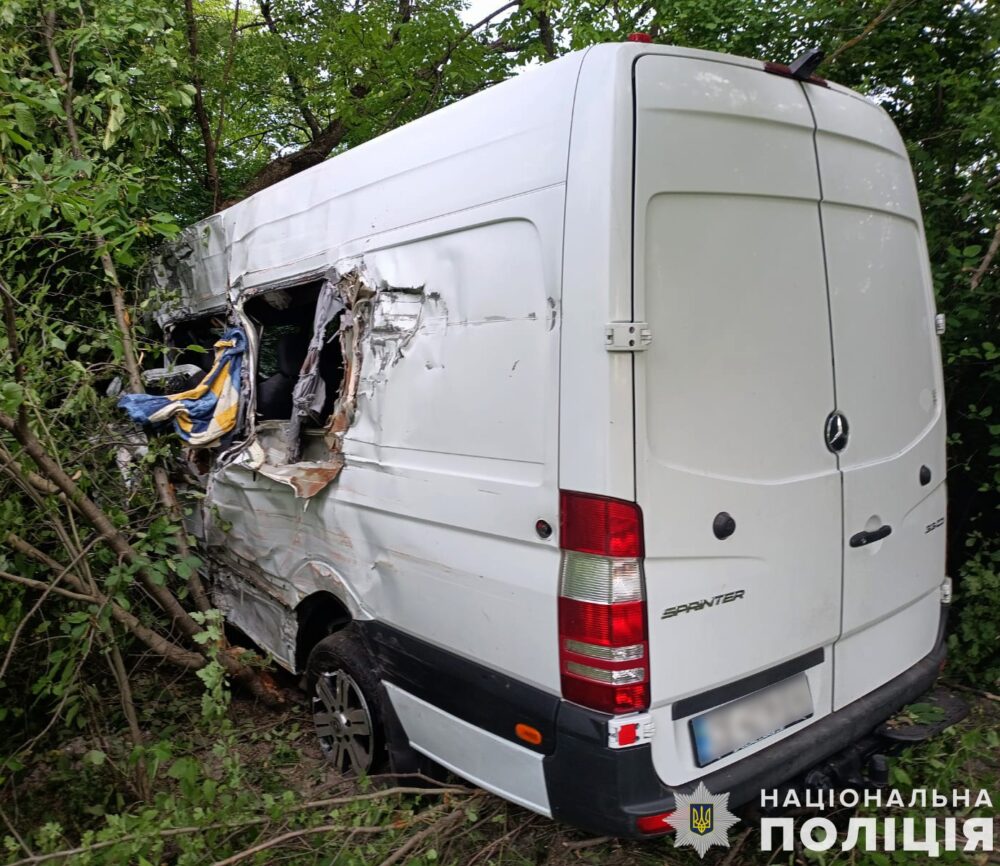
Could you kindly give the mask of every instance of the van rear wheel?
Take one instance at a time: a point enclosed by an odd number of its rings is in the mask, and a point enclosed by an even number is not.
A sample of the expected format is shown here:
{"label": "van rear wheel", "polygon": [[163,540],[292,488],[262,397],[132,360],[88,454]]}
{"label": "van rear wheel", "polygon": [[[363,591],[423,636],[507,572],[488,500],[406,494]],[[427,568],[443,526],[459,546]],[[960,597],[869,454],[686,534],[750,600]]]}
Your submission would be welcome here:
{"label": "van rear wheel", "polygon": [[314,647],[309,657],[307,669],[308,692],[316,731],[322,751],[338,772],[357,775],[370,774],[380,768],[385,759],[385,741],[382,724],[383,715],[378,681],[373,672],[373,666],[355,629],[349,626],[325,638]]}

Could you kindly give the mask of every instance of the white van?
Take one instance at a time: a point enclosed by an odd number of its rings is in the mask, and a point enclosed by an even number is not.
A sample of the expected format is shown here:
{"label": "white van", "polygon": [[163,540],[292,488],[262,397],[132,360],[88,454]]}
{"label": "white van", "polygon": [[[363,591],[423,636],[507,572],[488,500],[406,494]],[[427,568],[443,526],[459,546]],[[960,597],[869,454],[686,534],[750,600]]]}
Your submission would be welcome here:
{"label": "white van", "polygon": [[180,298],[162,320],[181,347],[227,317],[248,336],[242,420],[232,440],[189,463],[207,490],[196,526],[211,564],[214,599],[230,620],[290,671],[308,673],[320,742],[340,769],[371,772],[388,756],[398,770],[419,754],[528,809],[600,833],[635,837],[665,831],[675,792],[703,782],[736,806],[842,752],[932,685],[944,658],[945,426],[937,320],[917,195],[903,142],[884,110],[844,88],[757,60],[626,42],[579,51],[423,118],[273,186],[187,230],[158,273]]}

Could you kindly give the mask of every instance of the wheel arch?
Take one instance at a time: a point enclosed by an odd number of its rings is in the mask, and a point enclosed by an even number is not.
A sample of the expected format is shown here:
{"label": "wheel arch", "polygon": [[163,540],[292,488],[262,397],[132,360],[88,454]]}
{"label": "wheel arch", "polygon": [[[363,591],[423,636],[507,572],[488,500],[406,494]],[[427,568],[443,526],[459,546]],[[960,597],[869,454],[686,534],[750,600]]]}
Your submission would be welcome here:
{"label": "wheel arch", "polygon": [[313,593],[300,602],[295,609],[296,622],[295,663],[298,673],[306,670],[309,655],[312,650],[323,638],[341,629],[354,620],[350,607],[330,591],[322,590]]}
{"label": "wheel arch", "polygon": [[305,671],[309,653],[322,638],[340,629],[351,621],[371,619],[354,590],[339,572],[331,565],[321,560],[311,560],[300,563],[289,580],[291,589],[288,599],[295,617],[295,665],[297,673]]}

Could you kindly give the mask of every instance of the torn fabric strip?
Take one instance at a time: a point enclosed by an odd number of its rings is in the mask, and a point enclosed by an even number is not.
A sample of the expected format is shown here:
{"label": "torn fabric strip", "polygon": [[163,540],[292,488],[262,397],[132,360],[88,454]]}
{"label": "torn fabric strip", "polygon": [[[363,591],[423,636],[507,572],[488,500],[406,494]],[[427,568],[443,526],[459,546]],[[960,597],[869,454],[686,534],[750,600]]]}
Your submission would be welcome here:
{"label": "torn fabric strip", "polygon": [[160,425],[172,420],[177,434],[187,443],[196,447],[206,447],[216,444],[236,426],[240,402],[240,389],[243,359],[246,348],[246,337],[242,329],[235,328],[227,331],[214,347],[216,354],[212,369],[196,387],[184,392],[171,395],[128,394],[121,397],[117,405],[126,411],[134,422],[146,425]]}

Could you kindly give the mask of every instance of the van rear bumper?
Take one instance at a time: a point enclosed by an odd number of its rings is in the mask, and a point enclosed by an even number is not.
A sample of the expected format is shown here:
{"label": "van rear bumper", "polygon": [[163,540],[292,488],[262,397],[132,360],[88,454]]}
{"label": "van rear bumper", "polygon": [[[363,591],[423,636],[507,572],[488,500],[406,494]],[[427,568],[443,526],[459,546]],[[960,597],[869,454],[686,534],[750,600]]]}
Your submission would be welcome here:
{"label": "van rear bumper", "polygon": [[885,720],[933,686],[946,655],[945,630],[947,608],[943,608],[938,634],[933,650],[920,661],[884,685],[790,737],[734,763],[677,788],[664,787],[654,771],[650,745],[614,750],[607,748],[607,716],[562,701],[556,717],[556,748],[543,762],[552,817],[591,832],[618,837],[641,837],[636,825],[638,817],[673,811],[675,792],[689,793],[702,781],[712,793],[729,792],[731,808],[758,799],[761,791],[780,786],[874,731]]}

